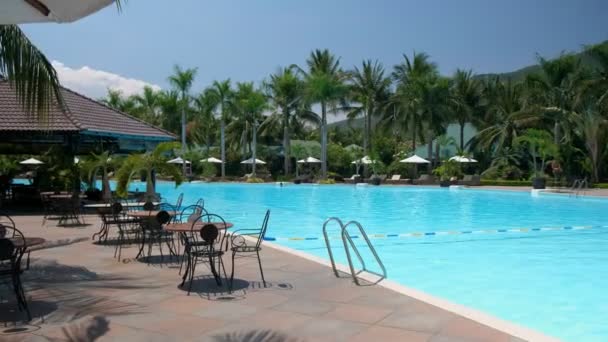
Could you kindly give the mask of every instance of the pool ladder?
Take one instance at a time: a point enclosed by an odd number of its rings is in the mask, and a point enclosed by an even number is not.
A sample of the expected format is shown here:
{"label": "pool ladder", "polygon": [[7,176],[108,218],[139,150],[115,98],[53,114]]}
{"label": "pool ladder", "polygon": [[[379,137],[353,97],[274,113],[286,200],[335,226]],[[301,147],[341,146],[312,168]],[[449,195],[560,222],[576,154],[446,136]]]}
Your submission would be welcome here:
{"label": "pool ladder", "polygon": [[588,183],[587,178],[583,178],[585,179],[577,179],[574,181],[572,186],[570,196],[574,195],[574,196],[578,197],[581,191],[584,192],[588,187]]}
{"label": "pool ladder", "polygon": [[[379,278],[371,284],[376,284],[385,279],[387,274],[384,266],[364,229],[360,223],[356,221],[350,221],[345,224],[337,217],[331,217],[324,222],[323,227],[323,233],[331,264],[334,273],[336,277],[341,278],[340,274],[337,269],[331,246],[330,239],[327,232],[327,227],[329,223],[336,222],[339,224],[341,232],[341,237],[348,262],[351,275],[355,284],[362,286],[362,285],[358,276],[364,272],[374,275]],[[353,241],[353,237],[349,232],[348,228],[354,226],[358,228],[359,236],[365,240],[366,244],[376,261],[382,272],[380,273],[367,269],[365,262],[361,256],[358,249]],[[357,258],[361,266],[360,270],[356,271],[353,262],[351,254],[351,251]]]}

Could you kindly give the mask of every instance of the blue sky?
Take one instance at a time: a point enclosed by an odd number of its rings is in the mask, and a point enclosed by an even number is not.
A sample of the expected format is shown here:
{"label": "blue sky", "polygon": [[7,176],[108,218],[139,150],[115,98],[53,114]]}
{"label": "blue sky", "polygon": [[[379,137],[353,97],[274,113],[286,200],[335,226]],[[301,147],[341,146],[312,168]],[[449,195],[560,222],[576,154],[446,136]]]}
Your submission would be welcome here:
{"label": "blue sky", "polygon": [[[213,80],[230,78],[236,81],[259,81],[282,66],[303,62],[313,48],[328,48],[341,58],[342,64],[349,68],[367,58],[380,60],[388,68],[401,61],[403,53],[411,54],[414,50],[427,52],[439,66],[442,73],[451,74],[457,67],[470,68],[479,73],[510,71],[534,63],[536,54],[552,57],[565,50],[579,50],[583,44],[595,43],[608,39],[608,0],[461,0],[457,1],[421,0],[417,1],[399,0],[214,0],[129,0],[121,15],[112,6],[78,22],[69,24],[30,24],[22,27],[31,39],[53,60],[59,61],[67,68],[77,69],[87,66],[89,71],[99,70],[165,87],[173,64],[198,68],[198,78],[192,90],[200,91]],[[71,82],[84,83],[73,86],[86,93],[86,74],[74,73]]]}

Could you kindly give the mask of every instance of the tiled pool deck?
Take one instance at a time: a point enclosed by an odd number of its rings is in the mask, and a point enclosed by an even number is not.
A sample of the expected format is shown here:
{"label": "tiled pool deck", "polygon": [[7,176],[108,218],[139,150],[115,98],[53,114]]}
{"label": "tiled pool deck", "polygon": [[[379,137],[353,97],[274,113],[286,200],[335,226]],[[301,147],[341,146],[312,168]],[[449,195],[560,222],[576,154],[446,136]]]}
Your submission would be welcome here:
{"label": "tiled pool deck", "polygon": [[[26,235],[43,237],[50,242],[63,241],[55,246],[33,252],[34,262],[24,278],[34,320],[27,325],[19,322],[25,316],[15,311],[16,305],[10,292],[0,289],[4,301],[8,298],[10,302],[0,303],[0,341],[292,341],[519,341],[523,340],[459,315],[380,286],[356,286],[348,279],[336,279],[327,266],[272,248],[265,248],[262,255],[268,288],[261,287],[256,259],[239,259],[236,270],[236,290],[231,297],[208,278],[198,279],[190,296],[179,288],[178,265],[148,265],[140,261],[125,259],[122,263],[113,258],[114,247],[94,244],[90,238],[100,224],[95,216],[87,216],[88,227],[58,228],[53,220],[41,227],[41,216],[14,216],[17,225]],[[123,248],[123,258],[133,258],[136,253],[136,247]],[[209,273],[202,266],[197,274]],[[11,332],[17,328],[24,328],[22,332]]]}

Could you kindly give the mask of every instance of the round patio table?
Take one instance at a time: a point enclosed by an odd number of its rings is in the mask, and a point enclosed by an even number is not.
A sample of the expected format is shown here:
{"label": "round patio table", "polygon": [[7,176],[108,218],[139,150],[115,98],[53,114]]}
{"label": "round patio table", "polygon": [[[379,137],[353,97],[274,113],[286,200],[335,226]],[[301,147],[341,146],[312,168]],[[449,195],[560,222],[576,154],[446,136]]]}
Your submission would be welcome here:
{"label": "round patio table", "polygon": [[180,223],[173,223],[165,225],[164,228],[166,231],[175,232],[179,233],[190,232],[207,224],[211,224],[215,225],[218,229],[222,230],[231,228],[235,225],[230,222],[215,222],[205,222],[199,221],[196,225],[192,226],[194,225],[190,222]]}
{"label": "round patio table", "polygon": [[[130,211],[126,212],[127,215],[138,218],[143,218],[152,217],[158,215],[159,211],[160,212],[164,210],[150,210],[152,211],[144,210],[139,210],[135,211]],[[177,212],[173,211],[165,211],[171,216],[175,216]]]}

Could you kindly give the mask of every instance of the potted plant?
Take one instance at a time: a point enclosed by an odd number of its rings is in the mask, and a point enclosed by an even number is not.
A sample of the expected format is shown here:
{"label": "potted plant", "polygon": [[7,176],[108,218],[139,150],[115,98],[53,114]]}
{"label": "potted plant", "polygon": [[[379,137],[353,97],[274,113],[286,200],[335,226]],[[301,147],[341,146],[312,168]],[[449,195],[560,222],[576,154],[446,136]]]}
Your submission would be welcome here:
{"label": "potted plant", "polygon": [[433,174],[437,175],[440,179],[440,187],[449,187],[452,183],[451,179],[454,177],[458,177],[460,173],[460,168],[457,162],[448,160],[445,161],[438,167],[433,170]]}
{"label": "potted plant", "polygon": [[528,129],[525,134],[519,137],[515,140],[516,144],[525,146],[530,155],[533,168],[532,184],[534,189],[545,189],[546,180],[544,172],[546,164],[546,162],[549,158],[557,156],[558,152],[558,147],[553,141],[552,136],[546,131],[535,129]]}

